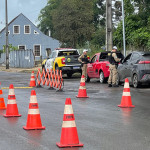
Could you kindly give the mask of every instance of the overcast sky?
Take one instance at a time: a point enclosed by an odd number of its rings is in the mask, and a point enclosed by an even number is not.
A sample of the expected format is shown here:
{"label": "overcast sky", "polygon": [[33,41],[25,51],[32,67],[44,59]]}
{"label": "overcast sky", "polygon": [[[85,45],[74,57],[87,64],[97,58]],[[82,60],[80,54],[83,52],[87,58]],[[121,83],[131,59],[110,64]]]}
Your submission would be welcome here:
{"label": "overcast sky", "polygon": [[[39,14],[40,14],[40,10],[46,6],[47,2],[47,0],[7,0],[8,6],[8,23],[17,16],[21,13],[23,14],[31,21],[36,25],[37,25],[38,21],[37,19]],[[5,25],[5,0],[0,0],[0,31]]]}

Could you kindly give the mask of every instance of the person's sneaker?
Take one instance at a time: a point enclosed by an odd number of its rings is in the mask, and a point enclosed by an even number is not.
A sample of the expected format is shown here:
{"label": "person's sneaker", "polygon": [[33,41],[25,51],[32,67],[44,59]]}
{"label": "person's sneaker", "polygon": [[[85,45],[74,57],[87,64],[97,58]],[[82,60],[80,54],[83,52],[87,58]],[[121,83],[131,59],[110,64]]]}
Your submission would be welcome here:
{"label": "person's sneaker", "polygon": [[119,85],[113,84],[112,87],[119,87]]}
{"label": "person's sneaker", "polygon": [[110,84],[108,84],[108,87],[112,87],[112,85]]}

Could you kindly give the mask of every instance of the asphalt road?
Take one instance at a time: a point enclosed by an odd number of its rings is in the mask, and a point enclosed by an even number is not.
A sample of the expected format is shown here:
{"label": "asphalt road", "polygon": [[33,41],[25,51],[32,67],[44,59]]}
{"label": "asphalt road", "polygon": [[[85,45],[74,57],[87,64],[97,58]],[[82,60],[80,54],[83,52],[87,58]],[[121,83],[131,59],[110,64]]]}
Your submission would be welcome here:
{"label": "asphalt road", "polygon": [[[64,79],[64,92],[56,92],[56,90],[50,91],[47,86],[40,88],[28,89],[30,88],[15,89],[16,100],[21,117],[4,118],[5,110],[0,110],[0,150],[59,150],[55,143],[60,141],[61,132],[63,117],[65,102],[66,98],[71,98],[72,102],[79,139],[84,145],[84,147],[78,148],[60,148],[63,150],[150,150],[150,88],[144,87],[137,89],[131,88],[131,94],[132,102],[135,108],[120,108],[116,106],[121,102],[123,87],[115,88],[108,88],[106,84],[100,84],[97,80],[93,80],[89,83],[86,83],[87,94],[90,98],[76,98],[78,91],[80,82],[80,78]],[[46,128],[45,130],[35,130],[27,131],[22,128],[26,125],[31,89],[36,91],[42,123]],[[3,88],[12,84],[16,87],[28,87],[31,74],[25,73],[16,73],[0,72],[0,81]],[[3,95],[5,100],[5,104],[7,104],[8,89],[3,89]]]}

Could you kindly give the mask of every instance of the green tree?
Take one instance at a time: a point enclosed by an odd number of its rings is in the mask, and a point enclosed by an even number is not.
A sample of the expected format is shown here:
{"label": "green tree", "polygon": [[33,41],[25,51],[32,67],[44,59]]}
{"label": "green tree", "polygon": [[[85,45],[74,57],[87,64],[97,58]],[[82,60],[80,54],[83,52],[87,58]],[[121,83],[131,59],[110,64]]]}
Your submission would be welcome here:
{"label": "green tree", "polygon": [[[150,42],[149,38],[150,39],[149,17],[150,9],[150,1],[146,0],[145,1],[135,0],[125,0],[125,27],[126,39],[126,43],[127,47],[130,47],[142,50],[150,49],[149,42]],[[114,33],[114,41],[121,49],[122,47],[122,21],[118,26]]]}
{"label": "green tree", "polygon": [[39,15],[38,19],[40,22],[38,25],[39,29],[44,33],[47,34],[48,30],[52,31],[51,32],[51,36],[53,37],[54,32],[52,18],[52,14],[53,10],[57,9],[57,8],[61,2],[63,0],[50,0],[46,3],[48,4],[40,11],[40,15]]}
{"label": "green tree", "polygon": [[52,20],[55,32],[55,38],[56,38],[67,46],[75,47],[78,45],[83,46],[85,42],[91,39],[92,34],[94,30],[93,19],[93,2],[90,0],[67,0],[63,0],[60,4],[57,9],[53,10],[52,16]]}
{"label": "green tree", "polygon": [[93,3],[94,18],[94,24],[96,28],[98,27],[99,29],[100,25],[102,27],[106,26],[105,25],[106,18],[105,20],[106,13],[106,9],[105,0],[93,0],[94,5]]}

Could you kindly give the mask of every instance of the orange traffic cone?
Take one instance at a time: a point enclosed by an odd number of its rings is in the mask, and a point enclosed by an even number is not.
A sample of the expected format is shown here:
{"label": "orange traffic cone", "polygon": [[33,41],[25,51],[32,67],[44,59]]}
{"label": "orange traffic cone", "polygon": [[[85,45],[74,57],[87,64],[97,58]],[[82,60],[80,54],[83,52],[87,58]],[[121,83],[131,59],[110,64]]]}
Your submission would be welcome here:
{"label": "orange traffic cone", "polygon": [[35,87],[36,85],[34,74],[34,72],[33,70],[31,74],[30,85],[28,86],[32,87]]}
{"label": "orange traffic cone", "polygon": [[136,107],[133,105],[132,104],[130,92],[129,82],[127,78],[126,77],[125,81],[123,93],[121,101],[121,104],[117,106],[120,107]]}
{"label": "orange traffic cone", "polygon": [[22,115],[19,114],[17,105],[16,100],[14,89],[13,84],[10,84],[9,89],[8,99],[7,104],[6,115],[5,113],[4,117],[19,117]]}
{"label": "orange traffic cone", "polygon": [[85,76],[83,74],[81,77],[80,85],[78,93],[79,94],[75,97],[80,98],[88,98],[86,90],[85,81]]}
{"label": "orange traffic cone", "polygon": [[31,93],[30,101],[29,106],[27,121],[26,126],[24,126],[22,127],[26,130],[41,129],[45,129],[44,125],[43,127],[42,124],[40,116],[39,109],[37,101],[36,94],[35,90],[32,90]]}
{"label": "orange traffic cone", "polygon": [[70,98],[67,98],[65,104],[64,114],[62,128],[61,134],[60,143],[56,143],[57,146],[60,147],[72,147],[83,146],[82,142],[81,144],[78,138],[77,127],[76,129],[75,119],[72,107],[72,103]]}
{"label": "orange traffic cone", "polygon": [[3,96],[3,92],[1,88],[1,81],[0,83],[0,109],[6,109],[4,100]]}

